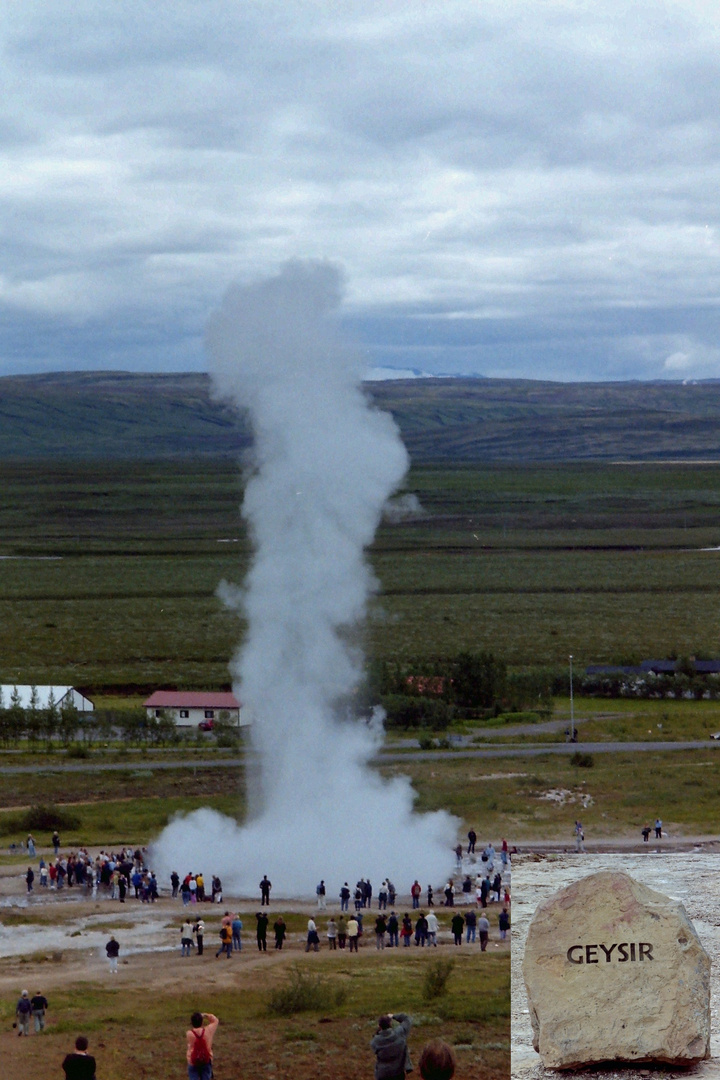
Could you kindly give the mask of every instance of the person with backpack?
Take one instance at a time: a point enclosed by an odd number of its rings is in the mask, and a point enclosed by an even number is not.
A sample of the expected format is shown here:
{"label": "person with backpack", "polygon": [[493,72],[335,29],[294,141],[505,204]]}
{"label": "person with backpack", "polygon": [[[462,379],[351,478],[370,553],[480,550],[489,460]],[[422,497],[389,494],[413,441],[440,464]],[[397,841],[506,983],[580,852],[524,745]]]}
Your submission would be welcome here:
{"label": "person with backpack", "polygon": [[212,1042],[219,1023],[218,1018],[212,1014],[196,1012],[191,1015],[191,1027],[186,1034],[187,1049],[186,1054],[188,1069],[188,1080],[211,1080],[213,1073],[212,1065],[213,1059]]}
{"label": "person with backpack", "polygon": [[16,1020],[18,1031],[18,1036],[29,1035],[29,1027],[32,1008],[28,990],[23,990],[16,1007]]}
{"label": "person with backpack", "polygon": [[221,926],[220,933],[220,947],[216,954],[216,959],[224,952],[228,959],[231,958],[233,949],[232,942],[232,932],[231,925],[226,924]]}

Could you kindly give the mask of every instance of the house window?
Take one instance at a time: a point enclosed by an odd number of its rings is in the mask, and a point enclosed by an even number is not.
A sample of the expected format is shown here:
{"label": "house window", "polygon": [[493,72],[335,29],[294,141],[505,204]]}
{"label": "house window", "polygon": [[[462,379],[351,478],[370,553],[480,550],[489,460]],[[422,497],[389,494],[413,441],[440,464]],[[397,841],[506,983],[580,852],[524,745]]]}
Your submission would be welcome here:
{"label": "house window", "polygon": [[162,716],[162,710],[160,709],[156,709],[155,712],[155,717],[157,718],[161,718]]}
{"label": "house window", "polygon": [[214,710],[210,709],[206,709],[204,712],[205,719],[213,719],[214,717]]}
{"label": "house window", "polygon": [[181,709],[179,714],[181,719],[182,718],[189,718],[189,710]]}

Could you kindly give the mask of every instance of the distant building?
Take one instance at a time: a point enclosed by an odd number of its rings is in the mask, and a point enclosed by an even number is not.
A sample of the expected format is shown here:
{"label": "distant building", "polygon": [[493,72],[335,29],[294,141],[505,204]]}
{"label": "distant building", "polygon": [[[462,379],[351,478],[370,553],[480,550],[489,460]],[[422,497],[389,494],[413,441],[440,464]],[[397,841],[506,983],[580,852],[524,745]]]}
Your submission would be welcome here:
{"label": "distant building", "polygon": [[234,725],[243,726],[240,703],[232,693],[209,691],[205,692],[155,691],[144,703],[149,719],[158,718],[163,715],[171,715],[178,726],[198,727],[202,723],[218,721],[221,713],[228,714],[230,720]]}
{"label": "distant building", "polygon": [[0,688],[2,695],[2,703],[5,708],[9,708],[16,691],[21,706],[25,709],[30,709],[34,690],[37,708],[44,709],[48,708],[51,694],[57,707],[61,709],[63,705],[73,704],[80,713],[94,711],[94,704],[71,686],[27,685],[3,684]]}

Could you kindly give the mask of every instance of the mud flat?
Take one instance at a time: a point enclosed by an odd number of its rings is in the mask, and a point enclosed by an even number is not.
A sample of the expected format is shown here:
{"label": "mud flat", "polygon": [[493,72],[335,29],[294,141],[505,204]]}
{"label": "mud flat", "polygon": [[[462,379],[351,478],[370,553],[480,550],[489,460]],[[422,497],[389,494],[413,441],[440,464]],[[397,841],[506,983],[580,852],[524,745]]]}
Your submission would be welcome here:
{"label": "mud flat", "polygon": [[[683,1077],[689,1080],[720,1080],[720,855],[712,853],[682,853],[660,854],[649,852],[645,854],[553,854],[517,856],[513,863],[512,942],[512,999],[511,1080],[556,1080],[564,1076],[579,1080],[637,1080],[649,1077]],[[712,962],[711,989],[711,1059],[688,1069],[643,1066],[597,1068],[560,1073],[544,1068],[533,1048],[528,1005],[521,968],[528,927],[537,905],[558,889],[587,874],[602,870],[621,870],[652,888],[682,902]]]}

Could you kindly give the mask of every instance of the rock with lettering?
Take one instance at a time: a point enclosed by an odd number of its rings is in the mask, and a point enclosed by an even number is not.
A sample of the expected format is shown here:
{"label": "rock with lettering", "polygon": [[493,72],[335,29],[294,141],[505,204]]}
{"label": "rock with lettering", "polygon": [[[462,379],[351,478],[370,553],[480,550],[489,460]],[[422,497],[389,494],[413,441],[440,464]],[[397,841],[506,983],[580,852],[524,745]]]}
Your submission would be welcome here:
{"label": "rock with lettering", "polygon": [[533,1043],[546,1067],[563,1069],[601,1062],[660,1062],[687,1066],[709,1056],[710,1022],[710,961],[682,905],[619,872],[599,872],[587,876],[554,894],[539,906],[529,927],[523,965],[533,1031]]}

